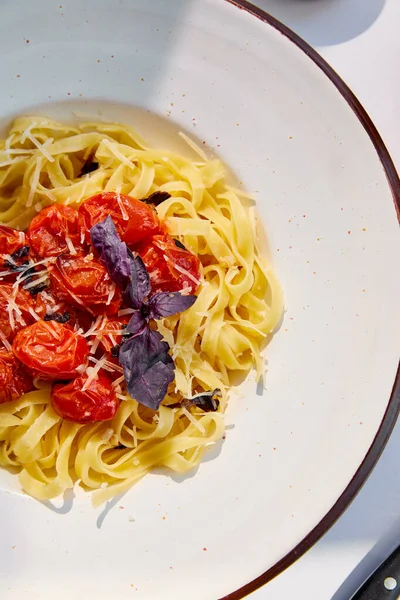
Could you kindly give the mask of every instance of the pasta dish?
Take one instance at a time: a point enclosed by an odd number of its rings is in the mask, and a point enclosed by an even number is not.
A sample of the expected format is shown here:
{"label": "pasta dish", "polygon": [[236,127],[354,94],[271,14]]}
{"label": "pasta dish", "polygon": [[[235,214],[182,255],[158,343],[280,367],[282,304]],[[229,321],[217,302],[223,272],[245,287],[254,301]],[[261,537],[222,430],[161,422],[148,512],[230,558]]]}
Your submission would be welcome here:
{"label": "pasta dish", "polygon": [[258,224],[254,208],[246,208],[240,198],[247,195],[227,185],[223,164],[217,159],[209,160],[201,147],[181,133],[193,153],[193,160],[164,149],[150,147],[130,126],[110,123],[85,123],[75,127],[40,117],[16,118],[5,140],[0,141],[0,465],[16,474],[24,491],[39,500],[52,499],[75,485],[92,492],[95,506],[124,491],[157,466],[183,474],[199,463],[205,449],[224,435],[224,414],[233,376],[255,369],[260,378],[265,367],[260,353],[277,326],[283,312],[282,293],[272,267],[263,256],[258,239]]}

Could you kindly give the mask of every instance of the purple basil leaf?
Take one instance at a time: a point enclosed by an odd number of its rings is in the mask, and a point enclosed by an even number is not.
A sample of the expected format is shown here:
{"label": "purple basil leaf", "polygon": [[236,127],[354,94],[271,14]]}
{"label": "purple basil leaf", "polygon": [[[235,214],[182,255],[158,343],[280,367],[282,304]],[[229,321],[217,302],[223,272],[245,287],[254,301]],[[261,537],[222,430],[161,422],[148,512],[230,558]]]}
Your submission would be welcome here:
{"label": "purple basil leaf", "polygon": [[126,328],[126,331],[131,334],[136,335],[146,326],[146,321],[142,314],[140,310],[137,310],[132,316]]}
{"label": "purple basil leaf", "polygon": [[138,377],[128,384],[128,389],[129,395],[140,403],[154,410],[158,410],[161,402],[165,398],[169,385],[174,379],[174,369],[168,364],[158,361],[151,366]]}
{"label": "purple basil leaf", "polygon": [[174,363],[168,352],[169,348],[168,344],[162,340],[161,334],[146,327],[143,332],[123,343],[119,352],[119,361],[123,368],[129,394],[140,403],[154,410],[158,409],[167,392],[168,387],[174,378]]}
{"label": "purple basil leaf", "polygon": [[127,286],[130,280],[131,272],[131,263],[133,258],[125,243],[120,240],[113,221],[111,217],[107,216],[105,220],[93,226],[90,231],[92,242],[104,262],[111,279],[119,286],[123,289]]}
{"label": "purple basil leaf", "polygon": [[150,319],[159,319],[166,317],[185,311],[193,305],[197,298],[197,296],[193,295],[184,296],[179,293],[181,292],[160,292],[152,295],[147,304]]}
{"label": "purple basil leaf", "polygon": [[130,272],[131,277],[130,294],[133,308],[140,309],[143,301],[149,294],[151,290],[150,279],[146,268],[142,260],[138,254],[132,261]]}

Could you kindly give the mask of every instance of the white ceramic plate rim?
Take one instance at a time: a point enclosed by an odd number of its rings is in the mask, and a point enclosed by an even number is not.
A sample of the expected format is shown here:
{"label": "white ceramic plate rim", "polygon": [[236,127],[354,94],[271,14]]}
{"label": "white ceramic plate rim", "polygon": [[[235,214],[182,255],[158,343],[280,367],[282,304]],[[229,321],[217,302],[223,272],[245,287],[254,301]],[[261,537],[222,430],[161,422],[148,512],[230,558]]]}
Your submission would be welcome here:
{"label": "white ceramic plate rim", "polygon": [[[278,562],[262,574],[237,590],[225,596],[219,600],[239,600],[266,584],[291,565],[306,552],[325,534],[351,503],[371,473],[385,447],[394,427],[400,411],[400,363],[396,376],[386,411],[371,445],[361,464],[348,485],[331,509],[306,537]],[[365,130],[374,146],[385,173],[392,194],[398,218],[400,222],[400,179],[389,153],[378,131],[362,105],[353,92],[329,64],[319,55],[317,51],[289,28],[264,10],[255,6],[246,0],[225,0],[277,30],[309,57],[331,81],[349,105]]]}

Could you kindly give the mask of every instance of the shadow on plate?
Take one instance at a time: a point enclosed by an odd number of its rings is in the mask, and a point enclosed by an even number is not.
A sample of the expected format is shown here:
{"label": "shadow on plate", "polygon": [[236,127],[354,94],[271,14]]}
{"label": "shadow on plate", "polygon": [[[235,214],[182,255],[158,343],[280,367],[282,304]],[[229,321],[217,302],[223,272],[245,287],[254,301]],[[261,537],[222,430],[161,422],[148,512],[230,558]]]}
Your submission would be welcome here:
{"label": "shadow on plate", "polygon": [[370,28],[377,19],[384,8],[386,0],[257,0],[252,2],[277,18],[292,29],[313,46],[332,46],[348,41],[360,35]]}
{"label": "shadow on plate", "polygon": [[76,496],[73,489],[69,489],[64,492],[62,499],[62,503],[59,507],[54,501],[41,501],[41,504],[52,511],[58,514],[66,514],[71,510],[73,506],[73,502]]}

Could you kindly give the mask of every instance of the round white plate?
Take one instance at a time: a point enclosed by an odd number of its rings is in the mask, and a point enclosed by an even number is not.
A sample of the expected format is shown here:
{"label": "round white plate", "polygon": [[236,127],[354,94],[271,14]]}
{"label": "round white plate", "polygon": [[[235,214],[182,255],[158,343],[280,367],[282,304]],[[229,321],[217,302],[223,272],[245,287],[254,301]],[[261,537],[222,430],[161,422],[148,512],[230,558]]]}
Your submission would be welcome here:
{"label": "round white plate", "polygon": [[375,462],[391,430],[399,408],[399,394],[393,390],[398,362],[400,331],[398,262],[400,243],[395,203],[400,201],[399,180],[378,133],[351,92],[315,52],[282,25],[244,2],[220,0],[36,0],[2,0],[0,7],[0,126],[4,129],[15,115],[36,112],[70,120],[86,117],[132,123],[155,144],[176,146],[175,134],[182,129],[205,144],[206,151],[220,155],[246,189],[254,193],[268,235],[271,255],[285,292],[286,311],[282,325],[269,348],[266,390],[258,396],[252,376],[228,409],[226,440],[209,453],[194,475],[180,479],[159,473],[148,476],[127,494],[98,512],[92,509],[89,498],[83,495],[44,505],[18,493],[13,477],[3,472],[0,477],[0,512],[2,519],[0,554],[0,597],[9,599],[136,598],[147,600],[215,600],[222,597],[238,598],[270,579],[304,552],[332,523],[353,497]]}

